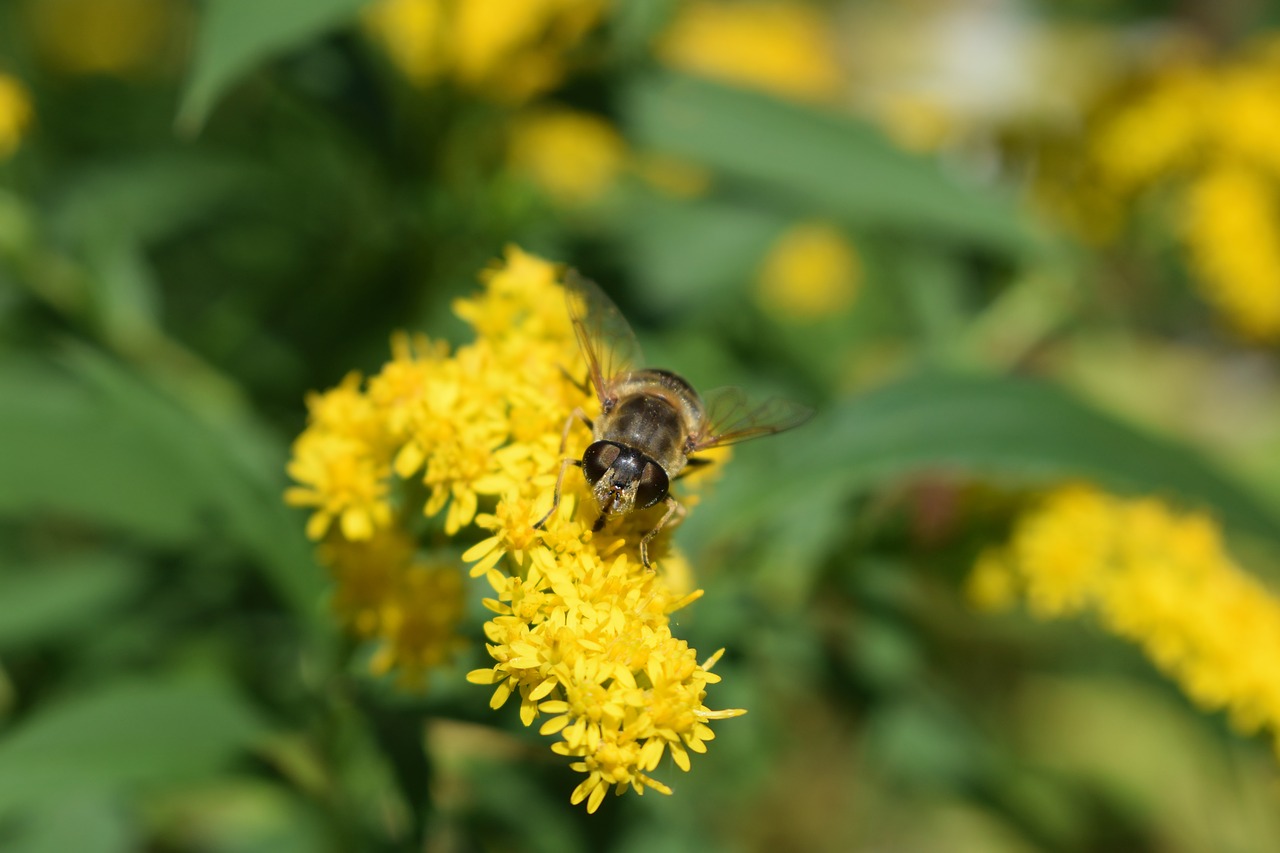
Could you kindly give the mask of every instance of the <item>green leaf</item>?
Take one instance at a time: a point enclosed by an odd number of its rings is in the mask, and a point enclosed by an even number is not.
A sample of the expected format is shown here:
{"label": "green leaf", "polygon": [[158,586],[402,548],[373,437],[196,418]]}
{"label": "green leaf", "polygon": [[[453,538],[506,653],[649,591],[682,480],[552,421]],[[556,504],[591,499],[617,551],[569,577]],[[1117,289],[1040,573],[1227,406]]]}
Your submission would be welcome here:
{"label": "green leaf", "polygon": [[859,227],[878,227],[957,241],[1008,254],[1021,254],[1036,250],[1040,239],[1012,198],[992,187],[965,182],[943,170],[936,161],[900,150],[868,123],[757,93],[675,75],[655,75],[643,79],[629,90],[624,113],[636,142],[663,153],[692,160],[807,213],[827,215]]}
{"label": "green leaf", "polygon": [[218,100],[232,84],[263,63],[311,39],[351,21],[368,0],[271,0],[267,2],[252,0],[207,0],[199,26],[194,64],[184,92],[178,118],[179,126],[190,133],[199,130]]}
{"label": "green leaf", "polygon": [[0,648],[41,641],[75,630],[83,630],[124,602],[140,586],[143,576],[141,565],[104,552],[96,552],[7,569],[0,577]]}
{"label": "green leaf", "polygon": [[69,348],[62,370],[45,363],[11,363],[0,366],[0,446],[21,447],[24,452],[0,454],[0,515],[23,519],[50,512],[133,535],[152,545],[187,546],[216,527],[252,556],[295,613],[313,628],[323,629],[324,613],[317,605],[322,577],[313,562],[298,513],[283,506],[285,448],[258,434],[251,423],[227,426],[220,432],[198,419],[115,362],[88,348]]}
{"label": "green leaf", "polygon": [[227,686],[210,678],[168,678],[120,683],[92,692],[84,692],[46,708],[39,708],[24,722],[0,737],[0,812],[64,798],[124,792],[139,786],[171,784],[188,781],[219,770],[263,733],[263,725],[252,710]]}
{"label": "green leaf", "polygon": [[107,797],[60,798],[24,813],[19,822],[16,837],[6,840],[5,853],[65,853],[70,850],[79,853],[128,853],[142,848],[125,810]]}
{"label": "green leaf", "polygon": [[724,483],[687,521],[692,538],[718,538],[747,530],[791,507],[817,506],[914,475],[942,471],[1035,484],[1080,477],[1121,492],[1161,495],[1210,511],[1237,530],[1280,540],[1280,519],[1273,510],[1193,448],[1144,431],[1096,409],[1056,385],[1020,378],[929,373],[908,377],[835,406],[795,432],[772,440],[771,450],[762,445],[743,448],[729,466]]}
{"label": "green leaf", "polygon": [[687,308],[691,302],[719,305],[722,297],[741,299],[742,282],[753,279],[766,252],[790,221],[778,212],[727,200],[707,199],[691,202],[679,202],[638,194],[620,234],[630,267],[643,279],[645,304],[656,312],[676,307]]}
{"label": "green leaf", "polygon": [[47,510],[142,534],[151,541],[170,544],[184,541],[195,534],[197,513],[201,502],[201,485],[185,475],[170,451],[182,437],[173,434],[158,442],[149,434],[148,424],[120,402],[103,399],[65,373],[44,366],[9,364],[0,372],[0,445],[23,451],[0,454],[0,514],[22,518]]}

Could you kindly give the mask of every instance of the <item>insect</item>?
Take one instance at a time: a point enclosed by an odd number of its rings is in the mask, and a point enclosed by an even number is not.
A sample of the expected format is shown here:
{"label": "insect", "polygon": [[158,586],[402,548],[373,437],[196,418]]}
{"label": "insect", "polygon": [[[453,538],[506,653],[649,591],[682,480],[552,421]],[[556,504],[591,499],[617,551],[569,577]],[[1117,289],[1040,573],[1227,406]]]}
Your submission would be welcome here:
{"label": "insect", "polygon": [[635,335],[613,302],[592,282],[570,271],[565,280],[566,299],[574,333],[589,369],[589,380],[602,408],[594,422],[578,407],[566,419],[561,444],[562,455],[575,420],[590,427],[593,440],[580,459],[566,458],[560,463],[551,510],[533,526],[540,530],[559,506],[565,471],[571,466],[581,467],[601,513],[592,530],[599,531],[609,519],[664,503],[667,508],[657,525],[641,537],[640,560],[649,569],[648,544],[673,518],[683,518],[686,508],[668,492],[672,482],[694,468],[711,460],[697,457],[698,452],[792,429],[808,420],[813,410],[788,401],[773,398],[753,405],[739,388],[721,387],[701,395],[679,375],[666,370],[637,367],[643,362]]}

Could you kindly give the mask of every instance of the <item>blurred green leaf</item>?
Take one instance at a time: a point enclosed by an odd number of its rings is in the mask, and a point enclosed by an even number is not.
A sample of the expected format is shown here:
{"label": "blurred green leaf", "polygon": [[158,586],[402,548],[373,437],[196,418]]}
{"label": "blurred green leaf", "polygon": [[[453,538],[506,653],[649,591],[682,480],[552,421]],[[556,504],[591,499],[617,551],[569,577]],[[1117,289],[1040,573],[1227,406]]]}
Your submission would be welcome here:
{"label": "blurred green leaf", "polygon": [[217,770],[250,745],[265,728],[252,710],[226,685],[209,678],[167,677],[118,683],[93,691],[84,691],[46,708],[39,708],[25,721],[0,737],[0,811],[63,798],[119,792],[141,785],[161,785],[186,781]]}
{"label": "blurred green leaf", "polygon": [[260,195],[264,182],[271,180],[271,174],[244,161],[213,155],[207,151],[153,152],[90,166],[65,176],[66,180],[47,213],[50,226],[62,239],[79,240],[88,235],[106,234],[147,244],[169,237],[220,211],[224,205]]}
{"label": "blurred green leaf", "polygon": [[138,589],[143,577],[142,565],[107,552],[95,552],[45,561],[32,565],[11,568],[0,576],[0,648],[40,641],[92,625],[95,620],[114,609]]}
{"label": "blurred green leaf", "polygon": [[207,0],[200,22],[194,64],[184,92],[178,118],[179,126],[189,132],[198,131],[219,98],[242,76],[273,57],[351,20],[368,0],[273,0],[263,3],[246,0]]}
{"label": "blurred green leaf", "polygon": [[127,853],[141,847],[123,808],[107,796],[59,798],[36,809],[25,811],[18,823],[16,838],[6,839],[5,850],[9,853],[111,853]]}
{"label": "blurred green leaf", "polygon": [[284,447],[270,445],[248,424],[224,427],[222,433],[200,421],[111,360],[88,348],[68,350],[62,370],[39,362],[11,363],[0,368],[0,445],[23,448],[21,453],[0,454],[0,514],[23,519],[50,512],[133,534],[153,544],[186,545],[220,525],[226,537],[247,549],[298,616],[314,627],[323,620],[318,605],[321,575],[315,568],[296,513],[282,504]]}
{"label": "blurred green leaf", "polygon": [[681,202],[656,197],[636,198],[633,214],[620,231],[629,264],[643,280],[645,305],[655,310],[687,307],[696,300],[700,308],[727,294],[740,300],[743,281],[753,279],[766,252],[790,221],[783,214],[747,204],[715,199]]}
{"label": "blurred green leaf", "polygon": [[178,433],[156,440],[140,417],[132,416],[127,401],[103,399],[66,374],[45,366],[10,364],[0,370],[0,445],[22,451],[0,454],[0,514],[21,517],[52,511],[140,534],[154,542],[177,544],[194,536],[202,486],[174,464],[172,449],[185,437]]}
{"label": "blurred green leaf", "polygon": [[935,160],[902,151],[868,123],[757,93],[675,75],[653,75],[629,88],[624,115],[638,144],[705,165],[748,186],[752,185],[808,215],[827,215],[861,227],[879,227],[964,242],[1011,255],[1035,251],[1039,239],[1014,201],[991,187],[965,183],[944,171]]}
{"label": "blurred green leaf", "polygon": [[843,402],[794,433],[775,440],[772,451],[743,450],[727,472],[725,485],[688,520],[693,536],[715,538],[752,527],[788,508],[838,501],[854,493],[920,473],[938,470],[1036,483],[1082,477],[1121,491],[1170,496],[1210,511],[1238,530],[1280,540],[1280,519],[1256,497],[1193,448],[1138,429],[1088,405],[1056,385],[1020,378],[929,373],[909,377]]}

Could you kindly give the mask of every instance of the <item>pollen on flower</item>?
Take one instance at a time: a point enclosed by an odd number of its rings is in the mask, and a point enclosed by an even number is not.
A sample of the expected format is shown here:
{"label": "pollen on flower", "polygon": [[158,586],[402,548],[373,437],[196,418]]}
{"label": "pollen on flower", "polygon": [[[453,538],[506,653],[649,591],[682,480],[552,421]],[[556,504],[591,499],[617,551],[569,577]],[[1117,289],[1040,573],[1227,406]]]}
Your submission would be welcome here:
{"label": "pollen on flower", "polygon": [[1267,728],[1280,748],[1280,665],[1272,651],[1280,645],[1280,599],[1233,561],[1213,520],[1196,513],[1179,514],[1155,499],[1122,499],[1085,486],[1070,486],[1051,493],[1040,506],[1019,520],[1007,546],[982,555],[970,579],[970,590],[980,604],[1002,604],[1025,598],[1033,615],[1048,618],[1090,613],[1108,630],[1139,645],[1157,667],[1176,682],[1192,700],[1207,710],[1226,710],[1235,726],[1246,733]]}
{"label": "pollen on flower", "polygon": [[[670,525],[649,545],[654,569],[641,565],[638,542],[661,518],[662,505],[631,514],[593,531],[598,512],[580,468],[568,467],[557,511],[547,515],[563,458],[580,459],[591,435],[584,423],[572,422],[562,449],[566,418],[577,408],[594,417],[599,405],[582,380],[586,373],[567,314],[559,267],[511,247],[502,262],[481,273],[482,291],[454,304],[455,312],[475,330],[475,340],[452,351],[423,337],[394,336],[391,361],[367,381],[352,373],[334,389],[308,397],[309,425],[294,445],[287,502],[313,509],[307,528],[334,580],[333,606],[339,623],[374,648],[370,667],[411,685],[455,655],[467,581],[460,564],[433,557],[413,531],[425,524],[463,550],[462,561],[494,591],[482,604],[493,614],[483,628],[493,665],[467,674],[470,682],[491,686],[490,704],[495,710],[515,698],[521,722],[556,740],[551,748],[587,776],[570,797],[595,812],[609,791],[671,791],[651,775],[667,756],[682,771],[715,735],[708,723],[740,715],[741,709],[711,709],[704,703],[716,655],[700,665],[695,650],[671,633],[670,615],[700,598],[687,562],[672,546]],[[720,466],[715,463],[680,480],[680,500],[690,508]],[[719,448],[706,456],[721,463],[729,452]]]}

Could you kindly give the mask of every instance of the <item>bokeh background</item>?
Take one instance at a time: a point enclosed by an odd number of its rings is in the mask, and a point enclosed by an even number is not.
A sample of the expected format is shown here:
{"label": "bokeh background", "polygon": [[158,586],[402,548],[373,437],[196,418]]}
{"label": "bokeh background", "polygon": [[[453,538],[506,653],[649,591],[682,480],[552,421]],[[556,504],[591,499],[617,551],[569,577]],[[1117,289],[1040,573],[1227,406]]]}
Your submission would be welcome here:
{"label": "bokeh background", "polygon": [[[1280,849],[1280,779],[1273,739],[1280,725],[1280,573],[1280,51],[1274,10],[1256,1],[732,0],[3,0],[0,4],[0,847],[7,851],[511,850],[1264,851]],[[729,384],[804,401],[820,414],[800,431],[742,448],[676,536],[706,597],[678,615],[675,632],[705,654],[727,648],[707,703],[750,712],[717,725],[717,738],[687,773],[659,768],[675,795],[610,797],[593,816],[567,800],[577,778],[539,736],[462,675],[484,665],[482,581],[468,581],[461,652],[419,684],[377,670],[378,636],[348,637],[331,608],[332,581],[304,535],[306,513],[283,504],[289,446],[306,424],[305,395],[387,362],[396,329],[464,343],[469,333],[450,308],[508,243],[575,266],[602,284],[636,327],[652,363],[676,369],[700,387]],[[1037,565],[1077,567],[1103,534],[1066,516],[1055,539],[1034,538],[1062,485],[1097,490],[1116,552],[1148,568],[1165,629],[1125,626],[1113,598],[1085,606],[1035,596]],[[1236,591],[1223,607],[1171,580],[1189,574]],[[1157,535],[1138,536],[1118,506],[1154,514]],[[1026,606],[1005,571],[1026,550]]]}

